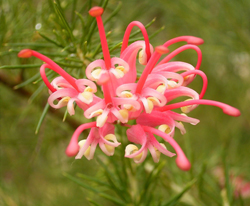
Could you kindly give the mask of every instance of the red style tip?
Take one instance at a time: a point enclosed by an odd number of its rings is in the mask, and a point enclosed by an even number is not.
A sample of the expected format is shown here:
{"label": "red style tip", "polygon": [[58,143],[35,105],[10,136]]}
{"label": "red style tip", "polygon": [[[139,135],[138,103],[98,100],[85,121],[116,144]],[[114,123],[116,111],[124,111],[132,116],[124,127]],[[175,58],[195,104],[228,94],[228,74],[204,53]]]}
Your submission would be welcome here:
{"label": "red style tip", "polygon": [[229,106],[228,106],[224,108],[223,107],[223,112],[228,115],[236,117],[240,116],[241,114],[239,110],[233,107]]}
{"label": "red style tip", "polygon": [[165,54],[169,52],[169,49],[166,47],[162,45],[160,46],[155,47],[155,51],[159,53],[160,54]]}
{"label": "red style tip", "polygon": [[21,58],[30,58],[32,55],[32,50],[30,49],[24,49],[22,50],[18,53],[18,57]]}
{"label": "red style tip", "polygon": [[190,170],[191,166],[190,162],[189,161],[185,156],[186,155],[179,155],[178,157],[177,155],[176,162],[177,165],[181,170],[186,171]]}
{"label": "red style tip", "polygon": [[67,148],[65,152],[68,157],[71,157],[77,155],[77,154],[79,151],[79,145],[78,144],[70,143]]}
{"label": "red style tip", "polygon": [[200,38],[196,37],[190,37],[189,39],[188,37],[187,43],[190,44],[196,45],[200,45],[204,43],[204,40]]}
{"label": "red style tip", "polygon": [[97,6],[95,7],[94,7],[89,10],[89,14],[93,17],[101,16],[104,10],[103,8]]}

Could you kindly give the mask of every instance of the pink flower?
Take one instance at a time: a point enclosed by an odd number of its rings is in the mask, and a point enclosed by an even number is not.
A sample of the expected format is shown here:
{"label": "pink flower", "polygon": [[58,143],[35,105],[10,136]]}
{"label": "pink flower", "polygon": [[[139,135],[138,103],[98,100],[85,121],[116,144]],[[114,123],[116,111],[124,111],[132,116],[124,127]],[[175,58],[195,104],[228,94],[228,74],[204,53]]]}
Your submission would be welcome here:
{"label": "pink flower", "polygon": [[[90,15],[96,18],[103,52],[103,59],[99,59],[92,62],[86,67],[86,75],[88,79],[76,79],[67,73],[54,62],[45,56],[35,51],[27,49],[21,51],[18,56],[22,58],[27,58],[34,56],[40,59],[46,63],[40,69],[42,79],[49,89],[50,96],[48,100],[49,104],[56,109],[66,106],[70,115],[75,114],[73,102],[84,111],[84,117],[88,119],[95,117],[97,121],[81,125],[76,129],[66,150],[68,156],[75,156],[80,159],[83,155],[88,159],[92,159],[98,143],[102,151],[109,156],[114,154],[115,147],[120,145],[115,136],[115,124],[119,123],[128,128],[127,133],[127,137],[130,142],[135,144],[129,144],[126,148],[125,157],[133,158],[136,163],[144,162],[148,149],[156,163],[158,162],[161,154],[172,157],[174,153],[168,151],[166,145],[170,144],[176,152],[177,157],[176,160],[177,166],[183,170],[189,170],[191,165],[181,148],[173,138],[174,136],[175,128],[180,129],[181,133],[185,133],[183,122],[189,123],[195,125],[200,121],[190,117],[182,113],[188,113],[201,104],[216,106],[221,108],[224,113],[233,116],[240,116],[239,110],[226,104],[210,100],[202,99],[207,89],[207,78],[205,74],[199,70],[202,59],[202,55],[198,45],[202,44],[203,40],[199,38],[190,36],[183,36],[172,39],[159,46],[154,48],[150,45],[147,33],[145,27],[138,21],[131,22],[126,29],[123,40],[120,57],[110,57],[109,51],[104,28],[101,16],[104,8],[94,7],[89,12]],[[198,59],[195,67],[188,63],[176,61],[168,62],[179,53],[188,49],[192,49],[196,51]],[[137,41],[128,45],[130,33],[134,26],[138,27],[141,31],[145,41]],[[198,74],[203,80],[203,85],[200,94],[187,86],[194,80]],[[45,67],[57,72],[60,76],[55,78],[50,84],[45,73]],[[182,46],[170,53],[168,46],[178,42],[186,42],[186,45]],[[90,128],[90,132],[86,140],[78,142],[78,138],[82,131]],[[145,65],[142,75],[137,82],[137,58],[140,64]],[[189,97],[186,101],[170,104],[169,102],[181,96]],[[104,97],[99,97],[95,95],[97,88],[94,82],[100,86]],[[155,136],[160,136],[165,143],[159,143]],[[181,108],[182,114],[170,110],[177,108]],[[132,119],[136,119],[136,124],[132,125],[128,123]],[[162,55],[166,56],[160,61]]]}
{"label": "pink flower", "polygon": [[[83,155],[89,160],[93,158],[94,154],[97,145],[98,143],[101,149],[106,155],[111,156],[114,154],[115,147],[119,146],[120,144],[117,140],[115,135],[114,134],[114,129],[115,129],[114,125],[113,125],[106,123],[103,127],[99,128],[96,126],[96,122],[90,122],[92,123],[87,123],[80,126],[76,129],[66,150],[66,154],[69,156],[75,156],[76,154],[76,159],[80,159]],[[90,132],[86,140],[82,140],[78,142],[78,138],[81,133],[85,130],[91,128]]]}

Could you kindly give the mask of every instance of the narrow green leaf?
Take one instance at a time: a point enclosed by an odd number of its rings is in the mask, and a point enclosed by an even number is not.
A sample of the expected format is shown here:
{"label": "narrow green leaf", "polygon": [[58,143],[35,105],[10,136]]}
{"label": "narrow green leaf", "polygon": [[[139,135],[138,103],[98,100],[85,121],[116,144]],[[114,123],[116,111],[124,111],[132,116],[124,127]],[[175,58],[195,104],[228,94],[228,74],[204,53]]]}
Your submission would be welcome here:
{"label": "narrow green leaf", "polygon": [[73,68],[81,68],[84,66],[82,65],[70,64],[58,61],[53,61],[56,63],[60,65],[61,66]]}
{"label": "narrow green leaf", "polygon": [[107,7],[109,0],[106,0],[102,3],[103,0],[102,0],[99,5],[104,9]]}
{"label": "narrow green leaf", "polygon": [[79,18],[81,22],[82,29],[82,33],[80,41],[80,43],[78,44],[82,45],[84,41],[85,37],[85,30],[84,26],[85,28],[85,23],[84,19],[82,15],[76,11],[75,12],[76,14]]}
{"label": "narrow green leaf", "polygon": [[35,133],[36,135],[38,133],[42,123],[49,109],[49,105],[47,102],[46,104],[43,111],[41,116],[40,117],[38,124],[36,128]]}
{"label": "narrow green leaf", "polygon": [[78,181],[80,180],[72,176],[67,173],[63,173],[63,176],[67,177],[67,178],[76,183],[80,186],[95,193],[101,193],[99,191],[88,185],[83,183],[84,182]]}
{"label": "narrow green leaf", "polygon": [[153,200],[153,193],[150,193],[148,196],[147,200],[145,201],[143,202],[145,202],[145,206],[150,206]]}
{"label": "narrow green leaf", "polygon": [[[8,25],[7,27],[5,13],[8,14],[5,12],[1,12],[0,15],[0,23],[1,21],[0,28],[0,32],[1,30],[0,37],[0,44],[1,46],[4,41],[4,37],[8,30]],[[0,2],[0,6],[2,9],[2,5],[1,5],[2,3]]]}
{"label": "narrow green leaf", "polygon": [[53,47],[53,44],[48,44],[44,43],[40,42],[42,43],[7,43],[3,45],[6,46],[12,46],[21,47],[19,46],[24,47],[30,47],[28,48],[33,47]]}
{"label": "narrow green leaf", "polygon": [[97,160],[99,163],[105,170],[106,177],[109,183],[112,188],[113,191],[120,197],[124,200],[128,199],[126,197],[127,193],[126,192],[125,193],[126,189],[122,187],[122,182],[120,182],[120,179],[119,179],[115,176],[114,175],[111,171],[110,168],[107,167],[107,165],[105,165],[98,157]]}
{"label": "narrow green leaf", "polygon": [[[52,70],[48,70],[50,71],[46,72],[46,77],[47,75],[48,80],[51,79],[57,75],[57,73],[56,73]],[[35,81],[33,81],[33,84],[36,84],[44,80],[42,78],[41,76]]]}
{"label": "narrow green leaf", "polygon": [[40,76],[40,72],[38,72],[38,73],[34,75],[34,76],[19,84],[15,86],[14,85],[14,89],[18,89],[27,85],[33,82],[39,78]]}
{"label": "narrow green leaf", "polygon": [[147,196],[149,191],[150,186],[153,186],[156,181],[156,180],[159,176],[159,174],[162,170],[164,167],[166,163],[163,161],[161,162],[155,166],[153,170],[150,173],[148,177],[145,182],[142,193],[140,196],[139,204],[140,203],[142,203]]}
{"label": "narrow green leaf", "polygon": [[83,54],[85,55],[88,51],[88,43],[89,42],[85,41],[83,43]]}
{"label": "narrow green leaf", "polygon": [[26,69],[31,68],[36,68],[41,66],[41,64],[25,64],[23,65],[5,65],[0,67],[0,69],[25,69],[28,68]]}
{"label": "narrow green leaf", "polygon": [[[61,53],[51,52],[42,52],[43,55],[48,56],[63,57],[67,56],[68,54],[60,52]],[[20,49],[9,49],[9,53],[16,53],[20,52]],[[39,66],[41,66],[40,64]]]}
{"label": "narrow green leaf", "polygon": [[82,61],[78,59],[69,57],[66,57],[65,60],[79,63],[82,63]]}
{"label": "narrow green leaf", "polygon": [[115,203],[119,205],[126,206],[126,204],[121,200],[105,193],[101,192],[90,186],[86,184],[85,184],[78,179],[66,173],[63,173],[63,175],[72,181],[76,183],[82,187],[95,193],[97,193],[102,197]]}
{"label": "narrow green leaf", "polygon": [[91,203],[96,206],[104,206],[102,205],[101,205],[94,201],[88,198],[86,199]]}
{"label": "narrow green leaf", "polygon": [[[93,16],[88,15],[87,20],[87,22],[84,28],[84,31],[87,31],[83,37],[82,41],[81,42],[82,44],[80,45],[81,47],[84,46],[85,42],[87,42],[87,39],[89,39],[89,35],[91,34],[89,34],[91,30],[92,25],[95,24],[95,18],[91,17]],[[87,50],[83,49],[84,53],[87,53]]]}
{"label": "narrow green leaf", "polygon": [[97,178],[88,176],[83,174],[78,173],[77,176],[85,180],[87,180],[97,183],[97,184],[105,186],[110,188],[110,185],[106,183],[101,181]]}
{"label": "narrow green leaf", "polygon": [[[106,165],[97,157],[97,160],[99,164],[103,167],[107,175],[106,175],[109,179],[110,177],[111,182],[114,186],[114,187],[118,189],[119,188],[121,188],[115,184],[116,183],[118,183],[118,179],[115,177],[114,176],[112,172],[111,174],[110,168],[106,167],[108,166]],[[113,183],[114,181],[115,183]]]}
{"label": "narrow green leaf", "polygon": [[122,43],[123,42],[120,42],[118,43],[109,49],[110,53],[116,49],[121,47]]}
{"label": "narrow green leaf", "polygon": [[224,152],[223,157],[224,172],[225,178],[225,184],[226,190],[228,201],[230,205],[231,206],[233,201],[233,191],[230,181],[229,167],[227,162],[226,159],[226,155]]}
{"label": "narrow green leaf", "polygon": [[72,30],[74,30],[75,26],[74,21],[75,23],[75,14],[77,13],[75,13],[77,2],[77,0],[73,0],[72,6],[71,17],[71,22],[73,22]]}
{"label": "narrow green leaf", "polygon": [[33,92],[33,93],[30,97],[28,101],[29,104],[31,104],[34,100],[44,88],[45,86],[45,84],[41,84],[38,88],[38,90],[37,88],[35,92]]}
{"label": "narrow green leaf", "polygon": [[5,52],[0,52],[0,56],[3,56],[8,55],[12,52],[8,51],[3,51]]}
{"label": "narrow green leaf", "polygon": [[89,45],[91,43],[91,39],[96,28],[97,28],[97,24],[98,23],[94,22],[90,25],[90,27],[88,31],[89,31],[87,35],[86,42],[88,42]]}
{"label": "narrow green leaf", "polygon": [[218,189],[218,182],[216,181],[205,173],[203,176],[204,185],[205,185],[207,186],[203,188],[203,193],[206,195],[215,202],[219,205],[222,205],[222,201],[221,197],[220,192],[221,191],[219,187]]}
{"label": "narrow green leaf", "polygon": [[99,52],[101,52],[101,47],[102,49],[101,44],[100,44],[95,48],[97,49],[93,52],[92,57],[92,58],[96,58],[95,57]]}
{"label": "narrow green leaf", "polygon": [[67,41],[64,37],[63,39],[64,34],[63,36],[61,32],[63,31],[59,30],[53,29],[53,31],[52,31],[55,36],[57,40],[58,41],[59,41],[61,45],[64,45],[64,48],[68,43]]}
{"label": "narrow green leaf", "polygon": [[[163,30],[166,28],[164,26],[162,27],[149,36],[149,39],[152,39],[154,37]],[[139,38],[134,38],[129,40],[129,43],[132,43],[139,40],[143,40],[145,38],[141,37],[137,37]]]}
{"label": "narrow green leaf", "polygon": [[65,122],[66,119],[68,114],[68,110],[66,109],[64,113],[63,120],[61,121]]}
{"label": "narrow green leaf", "polygon": [[241,195],[239,195],[239,205],[241,206],[245,206],[244,200],[243,199]]}
{"label": "narrow green leaf", "polygon": [[171,206],[176,205],[176,204],[185,193],[194,185],[197,180],[195,179],[194,179],[188,183],[181,192],[173,197],[168,201],[163,203],[161,206]]}
{"label": "narrow green leaf", "polygon": [[166,163],[167,162],[163,161],[161,162],[155,166],[155,167],[151,172],[148,177],[145,183],[144,189],[145,187],[145,192],[146,192],[148,188],[155,180],[158,176],[161,171],[164,167]]}
{"label": "narrow green leaf", "polygon": [[106,24],[109,20],[110,22],[110,18],[111,19],[120,11],[122,4],[121,2],[118,2],[118,5],[108,18],[105,20],[104,24]]}
{"label": "narrow green leaf", "polygon": [[116,204],[124,206],[126,206],[126,202],[125,204],[123,201],[112,196],[104,193],[100,193],[100,196],[115,203]]}
{"label": "narrow green leaf", "polygon": [[159,33],[165,29],[165,26],[162,26],[161,28],[157,30],[152,34],[149,36],[149,39],[151,39],[157,35]]}
{"label": "narrow green leaf", "polygon": [[63,45],[48,37],[40,32],[38,32],[39,35],[47,41],[50,42],[59,47],[64,48],[64,46]]}
{"label": "narrow green leaf", "polygon": [[198,181],[198,189],[199,195],[201,198],[201,194],[203,190],[204,180],[203,182],[203,177],[205,173],[207,165],[206,161],[205,163],[204,161],[202,165],[201,171],[198,176],[197,183]]}
{"label": "narrow green leaf", "polygon": [[63,13],[59,2],[54,1],[54,5],[55,11],[62,23],[70,38],[73,43],[75,42],[75,38],[74,37],[71,29]]}
{"label": "narrow green leaf", "polygon": [[92,7],[92,0],[88,0],[88,9],[89,11]]}

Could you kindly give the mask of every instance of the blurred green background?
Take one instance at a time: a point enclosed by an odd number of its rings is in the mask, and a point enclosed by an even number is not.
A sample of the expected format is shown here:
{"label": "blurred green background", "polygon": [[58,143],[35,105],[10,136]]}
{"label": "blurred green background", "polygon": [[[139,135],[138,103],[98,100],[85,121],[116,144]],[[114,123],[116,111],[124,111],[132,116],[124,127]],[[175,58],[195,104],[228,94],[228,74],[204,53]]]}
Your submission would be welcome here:
{"label": "blurred green background", "polygon": [[[188,197],[176,205],[226,205],[222,192],[223,188],[213,174],[214,168],[221,167],[230,173],[243,177],[246,181],[250,181],[250,163],[249,159],[250,143],[250,112],[249,108],[250,94],[249,80],[250,76],[250,0],[233,1],[219,0],[179,0],[173,1],[159,0],[151,1],[147,0],[141,1],[126,0],[122,1],[109,0],[103,17],[105,21],[118,6],[121,10],[105,24],[106,32],[112,31],[108,38],[110,45],[120,42],[127,25],[132,21],[136,20],[140,21],[145,25],[156,17],[155,21],[148,29],[149,36],[164,26],[164,30],[151,39],[151,45],[156,46],[162,44],[169,39],[183,35],[191,35],[203,38],[205,43],[200,46],[203,54],[203,61],[200,69],[205,72],[209,81],[207,93],[204,98],[224,102],[240,109],[242,115],[236,118],[225,115],[220,109],[201,105],[189,115],[202,121],[197,126],[185,125],[187,132],[183,137],[177,130],[175,138],[183,147],[193,164],[191,172],[180,171],[176,166],[173,158],[161,157],[161,161],[166,161],[166,165],[160,175],[161,181],[166,183],[157,187],[169,198],[177,192],[175,185],[182,187],[193,177],[198,176],[203,168],[204,172],[202,179],[188,193]],[[52,0],[28,0],[24,1],[12,0],[0,0],[0,7],[0,131],[0,205],[20,206],[49,205],[91,205],[86,199],[93,198],[99,201],[101,205],[113,205],[71,181],[62,174],[66,172],[74,176],[78,173],[94,176],[98,175],[102,176],[100,166],[96,160],[76,160],[66,157],[64,151],[74,130],[79,124],[84,122],[80,110],[76,116],[67,117],[66,121],[62,122],[64,111],[49,110],[37,135],[35,131],[48,97],[47,91],[38,77],[25,86],[18,89],[13,89],[17,85],[24,82],[38,73],[39,66],[23,69],[14,65],[32,64],[41,64],[41,61],[32,59],[17,59],[17,52],[26,47],[49,54],[51,59],[61,61],[65,56],[75,58],[77,64],[82,61],[75,55],[74,45],[68,40],[67,32],[58,21]],[[70,28],[74,27],[73,34],[77,40],[83,34],[81,18],[73,11],[79,12],[86,20],[90,1],[68,0],[59,2]],[[195,51],[186,51],[179,55],[174,59],[196,64],[197,58]],[[199,92],[203,83],[198,76],[190,86]],[[95,31],[89,51],[93,50],[99,41],[98,33]],[[239,199],[235,198],[233,205],[250,205],[249,199]],[[84,66],[76,70],[70,68],[73,74],[83,75]],[[104,4],[99,1],[92,1],[92,5]],[[41,34],[56,42],[47,41]],[[115,55],[119,53],[119,49],[114,51],[110,54]],[[102,155],[98,151],[95,156]],[[171,50],[178,48],[174,45]],[[212,196],[219,201],[212,200]],[[198,201],[192,204],[192,200]]]}

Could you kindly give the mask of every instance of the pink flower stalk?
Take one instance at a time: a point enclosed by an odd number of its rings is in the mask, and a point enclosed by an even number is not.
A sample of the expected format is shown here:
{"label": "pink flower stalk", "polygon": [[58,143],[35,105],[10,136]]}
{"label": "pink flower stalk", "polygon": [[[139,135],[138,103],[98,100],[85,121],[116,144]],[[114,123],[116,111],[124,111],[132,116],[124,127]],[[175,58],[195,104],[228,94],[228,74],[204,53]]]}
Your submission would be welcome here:
{"label": "pink flower stalk", "polygon": [[[76,129],[66,150],[67,156],[76,156],[77,159],[84,155],[87,159],[92,159],[98,143],[102,151],[109,156],[114,154],[115,147],[120,145],[115,136],[115,124],[121,123],[123,126],[128,127],[127,134],[128,141],[135,144],[129,144],[126,148],[125,157],[129,158],[133,158],[136,163],[144,162],[148,149],[156,163],[158,162],[161,153],[172,158],[175,154],[167,150],[167,144],[170,144],[176,152],[176,163],[179,168],[183,170],[189,170],[191,165],[178,143],[173,139],[175,128],[179,128],[182,134],[186,132],[182,122],[189,123],[195,125],[200,121],[185,114],[191,111],[201,104],[216,106],[222,109],[224,113],[233,116],[240,116],[239,110],[226,104],[210,100],[202,99],[205,94],[207,87],[207,78],[205,74],[199,70],[202,59],[202,55],[198,45],[202,44],[203,40],[199,38],[190,36],[183,36],[172,39],[155,48],[149,43],[149,39],[145,28],[142,23],[135,21],[129,24],[123,38],[120,57],[110,57],[110,54],[101,15],[103,14],[103,8],[99,7],[93,7],[89,12],[90,15],[96,18],[104,58],[93,61],[86,67],[86,75],[88,79],[76,79],[63,70],[60,66],[47,57],[35,51],[28,49],[23,50],[17,55],[22,58],[27,58],[34,56],[40,59],[46,63],[41,66],[40,70],[42,78],[49,90],[50,95],[48,102],[52,107],[57,109],[66,106],[70,115],[75,114],[73,102],[84,111],[83,116],[88,119],[95,117],[97,121],[81,125]],[[196,66],[183,62],[177,61],[168,62],[174,57],[181,52],[188,49],[196,50],[198,57]],[[141,31],[145,41],[137,41],[129,45],[128,44],[131,31],[134,26],[138,27]],[[187,86],[198,74],[203,80],[203,85],[200,94]],[[60,75],[51,82],[48,81],[45,71],[46,68],[51,69]],[[178,42],[186,42],[187,44],[178,48],[171,53],[167,47]],[[137,59],[140,64],[145,65],[144,71],[137,82]],[[86,128],[91,130],[86,140],[77,141],[80,135]],[[188,101],[184,101],[176,103],[168,103],[180,96],[186,96]],[[95,82],[100,86],[104,96],[95,96],[97,88]],[[160,136],[165,143],[159,143],[155,135]],[[174,112],[171,110],[181,108],[183,113]],[[137,124],[131,125],[128,121],[134,119]],[[164,54],[165,56],[160,62],[159,60]]]}

